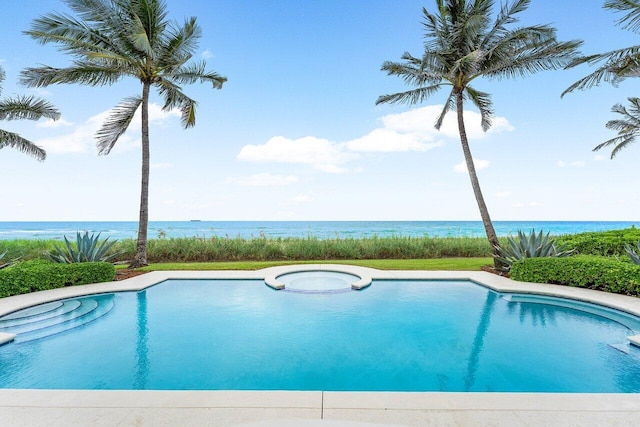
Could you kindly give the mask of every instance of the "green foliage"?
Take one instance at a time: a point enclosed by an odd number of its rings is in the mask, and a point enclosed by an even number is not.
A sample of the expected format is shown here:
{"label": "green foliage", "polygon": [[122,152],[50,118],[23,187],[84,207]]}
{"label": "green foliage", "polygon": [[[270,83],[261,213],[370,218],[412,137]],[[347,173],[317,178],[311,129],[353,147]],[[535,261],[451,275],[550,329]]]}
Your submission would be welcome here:
{"label": "green foliage", "polygon": [[10,267],[0,270],[0,298],[14,295],[70,286],[112,281],[115,276],[115,268],[112,264],[103,262],[95,262],[71,264],[64,264],[54,263],[44,260],[32,260],[18,263]]}
{"label": "green foliage", "polygon": [[639,252],[637,252],[629,245],[625,245],[625,249],[629,258],[632,262],[633,263],[637,265],[640,265],[640,241],[638,241],[638,248]]}
{"label": "green foliage", "polygon": [[616,256],[627,257],[626,245],[635,245],[640,239],[640,228],[632,227],[626,229],[602,231],[603,232],[588,232],[562,236],[558,237],[556,241],[561,244],[565,245],[570,249],[574,249],[576,253],[586,255]]}
{"label": "green foliage", "polygon": [[640,266],[606,257],[580,255],[563,258],[530,258],[521,260],[513,264],[510,273],[512,279],[526,282],[547,283],[592,289],[635,296],[640,296]]}
{"label": "green foliage", "polygon": [[[338,259],[406,259],[488,257],[491,252],[488,240],[477,237],[408,237],[396,236],[386,237],[321,239],[310,236],[305,238],[261,238],[222,237],[202,238],[198,237],[182,238],[165,238],[148,240],[148,250],[149,260],[155,263],[162,262],[279,261],[325,260]],[[0,240],[0,251],[8,251],[8,255],[15,256],[22,253],[25,260],[44,257],[43,253],[54,251],[57,242],[49,240],[18,240],[6,241]],[[117,255],[112,261],[128,261],[135,255],[136,243],[132,238],[116,242],[112,249]]]}
{"label": "green foliage", "polygon": [[55,245],[54,252],[47,252],[46,254],[51,261],[58,263],[72,263],[108,261],[116,257],[118,253],[107,254],[116,242],[108,242],[108,238],[101,242],[99,241],[100,233],[96,235],[92,233],[90,236],[88,232],[83,233],[77,232],[75,248],[66,237],[64,237],[65,247],[61,248]]}
{"label": "green foliage", "polygon": [[491,263],[491,257],[481,258],[449,258],[427,259],[385,259],[363,260],[339,260],[321,261],[317,260],[305,261],[250,261],[183,263],[154,263],[140,269],[144,271],[199,270],[256,270],[276,266],[296,264],[313,264],[324,263],[354,265],[385,270],[443,270],[476,271]]}
{"label": "green foliage", "polygon": [[556,245],[555,240],[549,237],[549,233],[543,235],[542,229],[537,235],[534,229],[528,236],[518,229],[518,238],[508,237],[507,242],[500,247],[495,248],[498,253],[495,257],[505,266],[504,270],[507,272],[514,262],[526,258],[553,257],[565,257],[571,254],[574,250],[568,250],[562,245]]}
{"label": "green foliage", "polygon": [[[218,237],[206,238],[178,238],[150,240],[148,244],[148,259],[153,262],[196,262],[219,261],[285,261],[330,260],[387,259],[407,259],[465,257],[490,257],[490,247],[487,241],[481,238],[439,238],[394,236],[390,237],[318,239],[314,237],[300,238],[222,238]],[[131,252],[126,252],[122,257],[130,256]],[[135,250],[132,244],[130,250]]]}

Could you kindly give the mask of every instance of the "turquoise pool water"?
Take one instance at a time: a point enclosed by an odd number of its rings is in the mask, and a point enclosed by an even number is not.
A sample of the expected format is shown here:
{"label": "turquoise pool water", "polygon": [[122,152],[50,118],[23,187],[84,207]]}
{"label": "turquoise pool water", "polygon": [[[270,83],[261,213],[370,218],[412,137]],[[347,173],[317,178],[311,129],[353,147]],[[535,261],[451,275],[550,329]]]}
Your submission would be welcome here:
{"label": "turquoise pool water", "polygon": [[639,332],[638,319],[594,306],[541,297],[502,295],[467,281],[375,281],[366,290],[327,294],[274,291],[258,280],[170,280],[140,292],[108,294],[57,302],[0,318],[0,332],[16,331],[18,339],[0,347],[0,388],[83,389],[242,390],[422,391],[535,392],[640,392],[640,349],[628,345],[626,337]]}

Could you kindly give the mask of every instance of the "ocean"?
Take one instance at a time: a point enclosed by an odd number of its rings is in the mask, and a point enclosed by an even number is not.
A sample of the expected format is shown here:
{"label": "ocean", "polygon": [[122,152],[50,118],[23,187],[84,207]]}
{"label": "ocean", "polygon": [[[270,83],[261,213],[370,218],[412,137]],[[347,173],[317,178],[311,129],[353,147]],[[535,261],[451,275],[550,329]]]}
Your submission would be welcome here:
{"label": "ocean", "polygon": [[[229,237],[258,238],[313,237],[321,239],[336,238],[352,238],[400,236],[423,237],[481,237],[486,236],[481,221],[150,221],[148,231],[148,238],[201,237]],[[102,238],[107,237],[111,239],[131,239],[137,237],[137,221],[101,221],[99,222],[0,222],[0,240],[27,239],[45,239],[62,240],[64,236],[74,239],[77,231],[100,233]],[[499,236],[515,235],[519,229],[528,232],[533,229],[549,232],[553,235],[573,234],[582,232],[621,229],[640,225],[639,221],[495,221],[494,226]]]}

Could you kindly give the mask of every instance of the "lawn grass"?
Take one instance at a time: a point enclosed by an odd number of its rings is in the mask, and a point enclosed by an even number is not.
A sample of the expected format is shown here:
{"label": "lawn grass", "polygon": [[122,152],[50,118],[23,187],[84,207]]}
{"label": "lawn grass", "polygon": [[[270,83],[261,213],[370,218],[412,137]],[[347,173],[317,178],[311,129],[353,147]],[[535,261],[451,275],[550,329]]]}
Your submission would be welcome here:
{"label": "lawn grass", "polygon": [[[426,259],[392,259],[358,260],[306,261],[256,261],[222,262],[176,263],[153,263],[141,269],[143,271],[190,270],[256,270],[264,268],[283,265],[304,264],[347,264],[386,270],[452,270],[475,271],[480,270],[482,266],[491,265],[493,261],[489,256],[479,258],[448,258]],[[125,268],[125,265],[118,268]]]}

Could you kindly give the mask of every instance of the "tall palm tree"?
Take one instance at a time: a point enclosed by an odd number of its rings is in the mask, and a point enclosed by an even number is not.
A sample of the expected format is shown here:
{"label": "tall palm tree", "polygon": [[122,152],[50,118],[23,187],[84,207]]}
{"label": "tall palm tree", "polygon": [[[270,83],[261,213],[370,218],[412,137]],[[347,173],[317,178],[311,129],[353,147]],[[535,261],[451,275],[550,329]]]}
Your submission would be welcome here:
{"label": "tall palm tree", "polygon": [[[530,4],[531,0],[517,0],[503,5],[492,20],[494,0],[436,0],[436,13],[431,13],[423,7],[425,33],[424,52],[419,58],[406,53],[401,57],[403,62],[384,62],[381,70],[399,77],[414,88],[404,92],[380,96],[376,103],[398,103],[415,104],[424,101],[444,86],[452,86],[442,112],[436,120],[435,128],[439,130],[447,113],[455,108],[461,145],[472,186],[487,237],[493,248],[494,255],[498,255],[499,243],[482,193],[468,141],[463,117],[464,101],[468,100],[480,110],[482,130],[487,131],[492,124],[493,110],[490,94],[478,90],[470,84],[480,77],[496,79],[524,76],[540,71],[557,69],[566,65],[575,54],[580,41],[559,42],[556,38],[555,29],[546,25],[506,28],[518,21],[517,15],[526,10]],[[501,263],[494,258],[495,267],[502,267]]]}
{"label": "tall palm tree", "polygon": [[[574,91],[587,89],[605,82],[615,85],[630,77],[640,77],[640,44],[630,47],[618,49],[599,54],[576,57],[566,68],[572,68],[586,63],[592,65],[600,63],[596,70],[574,83],[562,93],[562,96]],[[634,142],[636,137],[640,132],[640,112],[638,98],[628,97],[630,105],[629,109],[617,103],[611,110],[624,118],[607,122],[606,127],[610,129],[618,131],[618,136],[601,143],[592,150],[597,151],[604,147],[614,146],[611,156],[612,160],[619,150]],[[604,5],[604,9],[609,9],[615,12],[625,12],[624,16],[616,22],[623,27],[640,35],[640,2],[631,0],[607,0]]]}
{"label": "tall palm tree", "polygon": [[[22,119],[37,120],[44,117],[55,120],[60,119],[60,113],[53,105],[42,99],[31,96],[19,96],[0,100],[0,120],[18,120]],[[46,158],[46,152],[39,146],[15,133],[0,129],[0,149],[7,147],[14,148],[39,160],[42,161]],[[2,67],[0,67],[0,95],[2,91],[2,83],[5,78],[5,73]]]}
{"label": "tall palm tree", "polygon": [[148,111],[150,88],[155,87],[164,102],[163,110],[180,108],[183,128],[195,126],[196,101],[184,94],[180,85],[199,82],[212,84],[213,88],[220,89],[227,79],[214,72],[206,71],[206,62],[189,63],[202,32],[193,16],[180,25],[168,20],[166,3],[162,0],[64,0],[79,19],[66,14],[51,13],[36,19],[25,33],[43,44],[51,43],[59,45],[60,50],[74,57],[73,64],[65,68],[55,68],[47,66],[25,69],[22,74],[22,82],[31,87],[45,87],[52,84],[73,83],[94,86],[110,85],[125,77],[132,77],[142,84],[142,94],[128,97],[115,107],[96,135],[98,151],[102,156],[108,154],[119,138],[127,129],[136,111],[141,107],[142,169],[139,223],[136,254],[130,265],[133,269],[147,264],[148,195],[149,183],[149,120]]}

